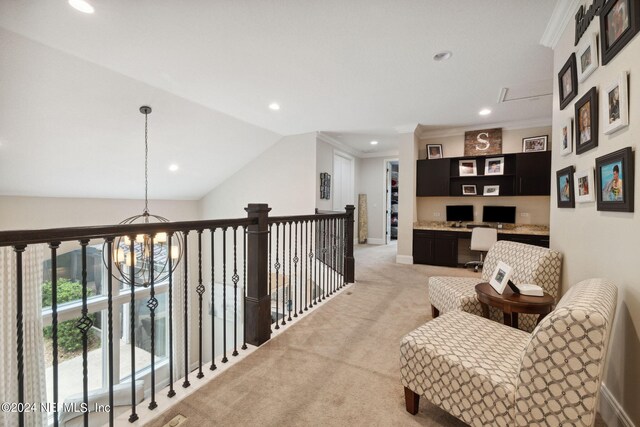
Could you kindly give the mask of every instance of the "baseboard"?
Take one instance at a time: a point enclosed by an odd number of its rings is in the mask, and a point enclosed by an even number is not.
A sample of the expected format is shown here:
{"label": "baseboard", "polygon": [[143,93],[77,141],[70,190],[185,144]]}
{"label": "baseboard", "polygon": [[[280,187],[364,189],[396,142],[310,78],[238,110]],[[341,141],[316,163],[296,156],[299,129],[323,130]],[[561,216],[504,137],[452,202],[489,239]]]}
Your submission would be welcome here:
{"label": "baseboard", "polygon": [[401,264],[413,264],[413,256],[401,255],[397,255],[396,258],[396,263]]}
{"label": "baseboard", "polygon": [[635,427],[635,424],[631,420],[621,405],[610,392],[604,383],[601,384],[601,397],[599,407],[599,411],[604,421],[608,427]]}
{"label": "baseboard", "polygon": [[385,239],[377,238],[367,238],[367,244],[378,245],[382,245],[386,244]]}

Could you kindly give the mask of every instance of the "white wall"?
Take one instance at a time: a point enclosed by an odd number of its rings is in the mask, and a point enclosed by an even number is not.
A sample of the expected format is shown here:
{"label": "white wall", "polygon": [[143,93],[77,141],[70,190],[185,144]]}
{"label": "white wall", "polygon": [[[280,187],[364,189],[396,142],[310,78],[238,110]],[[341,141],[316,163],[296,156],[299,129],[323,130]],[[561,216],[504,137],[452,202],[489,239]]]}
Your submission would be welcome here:
{"label": "white wall", "polygon": [[333,196],[333,159],[334,147],[326,142],[319,139],[317,139],[316,148],[316,152],[315,185],[314,184],[316,203],[315,208],[326,211],[333,210],[333,203],[332,199],[320,199],[320,173],[329,173],[332,177],[332,183],[331,196]]}
{"label": "white wall", "polygon": [[[584,278],[605,277],[610,279],[618,286],[619,300],[605,380],[606,386],[636,425],[640,425],[640,406],[637,401],[640,394],[640,282],[638,271],[638,239],[640,235],[640,217],[638,205],[640,194],[636,165],[635,189],[636,213],[597,212],[596,203],[576,204],[575,209],[557,209],[555,187],[553,187],[550,218],[551,236],[551,247],[564,253],[563,284],[564,291]],[[608,83],[616,78],[619,72],[625,70],[630,72],[629,98],[630,102],[629,127],[610,135],[605,135],[600,130],[598,147],[580,155],[561,156],[558,149],[554,149],[552,155],[552,172],[574,164],[577,170],[595,166],[596,158],[631,145],[637,152],[640,135],[640,117],[637,113],[637,108],[640,103],[640,72],[640,36],[636,36],[608,65],[599,67],[584,83],[579,84],[579,94],[562,112],[558,104],[557,74],[569,57],[576,49],[574,45],[575,20],[571,19],[554,51],[554,86],[553,125],[554,133],[559,134],[563,121],[574,116],[574,103],[592,87],[597,86],[600,96]],[[596,17],[583,37],[587,39],[589,32],[599,32],[599,21]],[[599,122],[601,130],[605,120],[605,104],[600,100]]]}

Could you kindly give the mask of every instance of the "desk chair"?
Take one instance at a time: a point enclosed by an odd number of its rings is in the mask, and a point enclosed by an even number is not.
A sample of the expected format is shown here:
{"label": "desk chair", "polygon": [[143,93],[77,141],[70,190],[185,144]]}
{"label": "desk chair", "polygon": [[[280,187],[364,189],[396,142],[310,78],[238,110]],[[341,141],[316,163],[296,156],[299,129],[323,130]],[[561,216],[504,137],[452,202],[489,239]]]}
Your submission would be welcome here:
{"label": "desk chair", "polygon": [[493,228],[475,227],[472,231],[470,249],[473,251],[480,251],[480,259],[477,261],[466,262],[465,267],[469,267],[473,266],[476,272],[484,265],[483,252],[488,252],[492,246],[497,242],[497,230]]}

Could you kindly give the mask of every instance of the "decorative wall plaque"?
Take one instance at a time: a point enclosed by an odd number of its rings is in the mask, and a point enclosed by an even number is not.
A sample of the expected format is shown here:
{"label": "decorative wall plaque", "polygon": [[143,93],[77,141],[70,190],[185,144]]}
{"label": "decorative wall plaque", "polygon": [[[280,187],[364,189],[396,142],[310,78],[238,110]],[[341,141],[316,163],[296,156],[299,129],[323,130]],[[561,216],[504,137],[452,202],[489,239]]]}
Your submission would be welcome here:
{"label": "decorative wall plaque", "polygon": [[465,156],[478,156],[502,154],[502,128],[495,128],[493,129],[478,130],[467,132],[465,132],[464,153]]}

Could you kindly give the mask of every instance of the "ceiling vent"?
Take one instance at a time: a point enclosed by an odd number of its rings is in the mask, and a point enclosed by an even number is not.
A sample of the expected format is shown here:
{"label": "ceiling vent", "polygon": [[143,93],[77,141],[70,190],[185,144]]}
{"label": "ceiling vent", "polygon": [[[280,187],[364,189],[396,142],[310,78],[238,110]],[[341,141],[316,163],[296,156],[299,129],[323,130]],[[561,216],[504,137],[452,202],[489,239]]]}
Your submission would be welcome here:
{"label": "ceiling vent", "polygon": [[543,97],[552,96],[552,87],[553,83],[552,79],[546,80],[514,86],[501,88],[498,98],[498,103],[504,103],[514,101],[528,100],[533,101]]}

